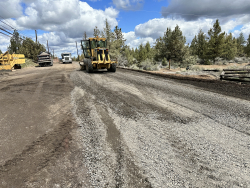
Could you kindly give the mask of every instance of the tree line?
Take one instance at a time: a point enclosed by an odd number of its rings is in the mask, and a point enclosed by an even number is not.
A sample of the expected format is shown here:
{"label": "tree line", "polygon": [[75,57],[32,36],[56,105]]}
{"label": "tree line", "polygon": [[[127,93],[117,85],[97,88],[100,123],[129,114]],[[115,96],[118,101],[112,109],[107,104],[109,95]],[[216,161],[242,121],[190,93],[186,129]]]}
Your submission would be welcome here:
{"label": "tree line", "polygon": [[[12,37],[10,39],[10,44],[7,48],[9,53],[11,54],[15,53],[16,54],[24,54],[26,58],[32,59],[36,61],[37,59],[37,55],[38,55],[42,52],[46,51],[46,47],[38,42],[37,43],[32,40],[31,38],[25,37],[21,38],[17,30],[14,30]],[[0,49],[0,54],[2,53]]]}
{"label": "tree line", "polygon": [[202,64],[214,64],[217,58],[222,58],[226,60],[231,60],[237,57],[250,57],[250,34],[246,41],[242,33],[241,32],[238,38],[233,37],[231,32],[228,34],[222,31],[218,18],[213,25],[213,26],[206,34],[201,30],[194,37],[190,45],[186,43],[186,39],[178,25],[174,29],[168,28],[162,37],[157,38],[153,47],[147,41],[145,45],[141,44],[135,49],[125,45],[125,41],[121,29],[117,25],[112,33],[109,23],[105,22],[106,27],[101,32],[96,25],[93,34],[95,36],[107,37],[108,45],[111,56],[119,56],[126,59],[126,65],[129,66],[136,64],[139,68],[144,61],[151,61],[153,65],[160,61],[164,67],[168,61],[174,62],[181,66],[185,66],[191,64],[196,64],[199,57],[199,61]]}
{"label": "tree line", "polygon": [[[198,34],[195,35],[190,45],[186,43],[186,39],[178,25],[174,29],[168,28],[162,37],[157,38],[153,46],[147,41],[135,48],[131,48],[127,45],[125,45],[125,40],[121,29],[116,25],[113,31],[106,18],[105,23],[105,27],[100,30],[96,25],[93,31],[93,36],[103,37],[107,39],[107,48],[109,49],[109,53],[112,59],[118,58],[118,60],[128,66],[136,65],[137,67],[141,67],[144,61],[150,62],[154,65],[161,62],[163,66],[168,64],[168,60],[181,66],[185,66],[191,64],[196,64],[198,57],[201,64],[213,64],[218,57],[227,60],[231,60],[237,57],[250,56],[250,34],[246,41],[242,33],[241,32],[238,38],[233,37],[231,32],[228,34],[222,31],[218,18],[214,23],[212,28],[208,30],[207,34],[200,30]],[[7,50],[11,53],[20,53],[25,55],[25,57],[36,60],[38,54],[46,50],[45,46],[39,43],[34,42],[31,38],[21,38],[16,30],[15,30],[10,40],[10,45]],[[78,59],[74,57],[74,60],[81,60],[85,57],[81,54]],[[83,39],[87,39],[87,35],[85,31],[84,34]]]}

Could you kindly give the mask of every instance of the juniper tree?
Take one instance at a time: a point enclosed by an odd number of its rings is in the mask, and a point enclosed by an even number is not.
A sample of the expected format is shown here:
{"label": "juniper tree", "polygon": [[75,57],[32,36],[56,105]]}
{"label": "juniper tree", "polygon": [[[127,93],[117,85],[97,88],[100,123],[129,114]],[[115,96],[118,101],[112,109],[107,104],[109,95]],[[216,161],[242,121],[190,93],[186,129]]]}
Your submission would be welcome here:
{"label": "juniper tree", "polygon": [[9,53],[17,53],[19,48],[21,47],[21,40],[22,40],[17,30],[14,30],[13,35],[10,40],[10,46],[8,48]]}
{"label": "juniper tree", "polygon": [[246,43],[247,43],[246,47],[245,48],[245,52],[249,58],[250,56],[250,33],[249,36]]}
{"label": "juniper tree", "polygon": [[86,31],[84,31],[83,38],[83,40],[87,40],[87,35]]}
{"label": "juniper tree", "polygon": [[220,57],[223,53],[223,40],[225,33],[221,33],[221,27],[220,27],[218,19],[217,19],[213,26],[208,32],[209,37],[207,53],[207,57],[215,62],[215,58],[218,57]]}
{"label": "juniper tree", "polygon": [[22,45],[20,49],[20,53],[24,54],[26,58],[27,57],[30,58],[34,60],[37,60],[37,54],[38,56],[41,52],[45,52],[46,50],[45,46],[39,43],[40,42],[36,43],[31,39],[29,38],[25,38],[23,41]]}
{"label": "juniper tree", "polygon": [[96,37],[100,35],[100,31],[97,26],[95,26],[93,35],[95,36],[93,37]]}
{"label": "juniper tree", "polygon": [[205,34],[201,29],[198,34],[197,41],[197,53],[196,55],[200,58],[204,60],[205,59],[207,59],[206,52],[207,54],[207,45],[206,36]]}
{"label": "juniper tree", "polygon": [[182,35],[182,31],[180,29],[178,24],[172,32],[171,29],[167,29],[167,30],[163,38],[163,40],[165,44],[165,48],[162,49],[165,50],[165,58],[166,56],[168,60],[171,59],[172,59],[176,61],[182,61],[185,54],[185,49],[184,51],[186,40],[186,38]]}
{"label": "juniper tree", "polygon": [[246,42],[243,34],[242,31],[237,39],[237,55],[240,56],[244,56],[244,45]]}
{"label": "juniper tree", "polygon": [[162,50],[164,44],[163,41],[162,37],[158,37],[160,38],[156,39],[155,46],[154,45],[155,53],[154,58],[156,61],[160,61],[163,60],[164,56],[163,58],[163,52],[162,54],[163,50],[163,48]]}
{"label": "juniper tree", "polygon": [[110,48],[111,46],[111,44],[114,40],[114,35],[111,29],[111,27],[106,18],[105,22],[105,26],[103,30],[105,37],[107,41],[107,47]]}
{"label": "juniper tree", "polygon": [[233,59],[236,56],[237,52],[237,41],[236,39],[232,37],[232,33],[228,34],[230,35],[225,35],[224,42],[224,52],[221,57],[226,59],[229,60]]}
{"label": "juniper tree", "polygon": [[190,50],[192,51],[190,51],[192,55],[198,55],[197,50],[198,45],[198,41],[196,35],[195,36],[192,41],[190,46]]}

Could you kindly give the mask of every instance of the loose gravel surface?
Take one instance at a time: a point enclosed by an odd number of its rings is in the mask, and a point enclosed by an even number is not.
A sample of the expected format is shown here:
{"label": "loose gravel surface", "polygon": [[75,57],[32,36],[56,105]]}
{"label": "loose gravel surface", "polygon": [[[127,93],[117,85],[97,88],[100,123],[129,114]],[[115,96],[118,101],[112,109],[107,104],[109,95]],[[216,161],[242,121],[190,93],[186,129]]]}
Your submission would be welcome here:
{"label": "loose gravel surface", "polygon": [[156,187],[250,187],[250,86],[231,83],[176,80],[122,69],[118,69],[116,73],[101,71],[89,74],[84,71],[80,71],[77,63],[63,65],[58,63],[51,67],[36,67],[0,75],[0,186],[2,187]]}
{"label": "loose gravel surface", "polygon": [[[227,96],[225,90],[232,88],[232,85],[222,87],[218,84],[205,88],[200,82],[189,84],[136,72],[119,69],[116,73],[109,73],[102,71],[91,74],[77,70],[70,75],[75,87],[71,94],[74,115],[82,129],[83,144],[86,149],[85,158],[88,169],[90,187],[249,187],[250,181],[250,101],[241,98],[246,98],[246,94],[235,97]],[[249,86],[244,86],[244,91],[249,94]],[[235,84],[235,90],[239,87]],[[221,87],[225,91],[220,91]]]}

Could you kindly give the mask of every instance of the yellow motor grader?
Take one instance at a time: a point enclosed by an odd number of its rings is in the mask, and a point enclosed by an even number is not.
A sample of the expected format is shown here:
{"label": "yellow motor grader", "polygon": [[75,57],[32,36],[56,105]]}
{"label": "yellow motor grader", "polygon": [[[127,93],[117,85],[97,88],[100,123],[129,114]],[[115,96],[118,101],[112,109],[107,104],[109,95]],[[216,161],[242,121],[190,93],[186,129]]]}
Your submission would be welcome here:
{"label": "yellow motor grader", "polygon": [[108,51],[107,46],[107,42],[106,38],[105,38],[93,37],[95,38],[90,38],[87,40],[81,40],[81,46],[83,51],[84,57],[84,58],[83,62],[79,62],[81,70],[85,70],[89,73],[93,72],[95,68],[96,69],[106,69],[111,72],[115,72],[116,71],[116,67],[118,63],[116,59],[116,61],[111,61]]}
{"label": "yellow motor grader", "polygon": [[9,54],[8,50],[7,52],[3,53],[5,54],[0,54],[0,70],[12,70],[13,68],[16,69],[21,69],[21,65],[19,64],[24,64],[25,62],[25,56],[22,54]]}

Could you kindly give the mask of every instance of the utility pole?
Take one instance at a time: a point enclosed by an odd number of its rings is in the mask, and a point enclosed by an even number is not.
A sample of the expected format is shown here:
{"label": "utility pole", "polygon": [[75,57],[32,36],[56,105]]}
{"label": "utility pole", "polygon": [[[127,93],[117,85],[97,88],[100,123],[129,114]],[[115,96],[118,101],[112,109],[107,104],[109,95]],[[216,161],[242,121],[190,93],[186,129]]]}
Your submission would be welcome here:
{"label": "utility pole", "polygon": [[48,41],[48,39],[47,42],[47,47],[49,53],[49,51]]}
{"label": "utility pole", "polygon": [[37,31],[35,29],[36,41],[36,45],[37,43]]}
{"label": "utility pole", "polygon": [[54,58],[54,48],[53,50],[53,60]]}
{"label": "utility pole", "polygon": [[76,40],[76,44],[77,54],[78,60],[79,62],[79,58],[77,45],[77,41]]}

